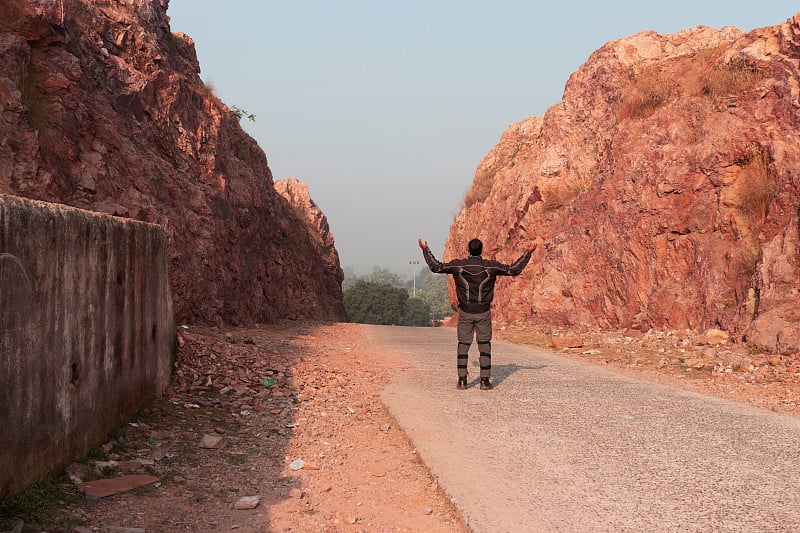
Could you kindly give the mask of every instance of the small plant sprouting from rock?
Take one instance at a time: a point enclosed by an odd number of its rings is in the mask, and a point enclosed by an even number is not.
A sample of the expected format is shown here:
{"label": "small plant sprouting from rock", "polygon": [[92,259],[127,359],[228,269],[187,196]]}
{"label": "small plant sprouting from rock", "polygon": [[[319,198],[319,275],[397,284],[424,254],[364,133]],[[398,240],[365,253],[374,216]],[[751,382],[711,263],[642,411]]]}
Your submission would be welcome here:
{"label": "small plant sprouting from rock", "polygon": [[[218,100],[215,87],[213,83],[200,80],[200,81],[192,86],[192,90],[201,97],[209,99],[214,99]],[[252,122],[255,122],[256,118],[255,114],[250,113],[246,110],[235,105],[230,109],[229,114],[230,118],[240,121],[244,118],[246,118]]]}
{"label": "small plant sprouting from rock", "polygon": [[779,193],[779,186],[777,178],[771,164],[771,157],[768,151],[760,147],[754,146],[736,164],[742,169],[734,185],[739,202],[737,206],[741,213],[749,218],[754,227],[764,223],[769,205]]}
{"label": "small plant sprouting from rock", "polygon": [[748,57],[740,56],[725,62],[718,63],[712,66],[708,71],[701,91],[718,103],[730,97],[734,97],[743,92],[754,84],[759,76],[758,64]]}
{"label": "small plant sprouting from rock", "polygon": [[215,88],[212,82],[206,82],[201,80],[192,87],[195,93],[205,98],[216,98]]}
{"label": "small plant sprouting from rock", "polygon": [[651,115],[658,109],[667,103],[677,89],[677,85],[665,74],[653,68],[649,68],[633,74],[631,83],[624,94],[617,110],[617,115],[620,120],[645,118]]}
{"label": "small plant sprouting from rock", "polygon": [[486,200],[490,194],[494,183],[495,173],[486,171],[478,171],[474,178],[472,186],[468,192],[467,192],[463,201],[463,209]]}
{"label": "small plant sprouting from rock", "polygon": [[256,116],[253,114],[235,105],[234,104],[230,112],[230,116],[240,122],[243,118],[246,118],[252,122],[255,122]]}

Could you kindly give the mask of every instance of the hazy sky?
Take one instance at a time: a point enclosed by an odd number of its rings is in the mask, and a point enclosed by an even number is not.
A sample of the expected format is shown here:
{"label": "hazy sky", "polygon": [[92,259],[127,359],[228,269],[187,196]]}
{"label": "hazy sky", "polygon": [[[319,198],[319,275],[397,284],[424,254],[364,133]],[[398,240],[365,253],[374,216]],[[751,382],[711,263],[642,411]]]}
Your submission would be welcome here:
{"label": "hazy sky", "polygon": [[229,107],[237,106],[256,116],[256,122],[241,121],[265,152],[275,180],[295,176],[308,184],[313,198],[328,217],[342,264],[365,272],[377,265],[411,277],[410,260],[422,260],[416,238],[425,237],[441,259],[444,242],[478,164],[510,124],[544,112],[561,98],[567,78],[602,44],[649,29],[668,34],[700,24],[717,28],[732,24],[744,30],[781,23],[800,10],[800,3],[788,0],[675,0],[653,3],[640,0],[533,1],[415,0],[170,0],[171,29],[189,34],[195,41],[203,79]]}

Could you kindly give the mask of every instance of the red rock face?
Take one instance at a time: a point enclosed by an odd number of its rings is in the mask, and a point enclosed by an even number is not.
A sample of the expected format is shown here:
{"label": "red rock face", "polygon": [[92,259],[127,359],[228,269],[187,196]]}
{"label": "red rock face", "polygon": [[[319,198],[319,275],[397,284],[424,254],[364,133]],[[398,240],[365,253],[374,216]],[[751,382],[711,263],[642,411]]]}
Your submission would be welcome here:
{"label": "red rock face", "polygon": [[546,240],[520,278],[502,280],[495,301],[495,318],[501,322],[545,323],[591,327],[690,329],[720,328],[772,352],[800,352],[800,79],[796,62],[800,52],[800,14],[783,24],[746,33],[729,27],[719,31],[699,26],[670,36],[647,32],[606,44],[570,77],[562,100],[541,116],[512,125],[479,166],[462,210],[456,215],[444,254],[448,258],[466,255],[466,242],[475,235],[485,241],[485,255],[511,261],[537,235]]}
{"label": "red rock face", "polygon": [[0,192],[61,203],[164,225],[170,238],[172,287],[177,321],[244,324],[296,317],[339,320],[346,316],[341,302],[341,270],[329,264],[330,249],[321,256],[318,241],[293,209],[275,190],[265,155],[252,138],[243,132],[235,115],[202,82],[192,39],[170,32],[166,0],[150,0],[34,3],[17,0],[4,0],[0,12]]}
{"label": "red rock face", "polygon": [[339,286],[345,277],[341,268],[338,253],[335,248],[334,237],[330,230],[329,224],[325,215],[312,199],[307,185],[296,178],[287,178],[274,183],[275,190],[295,208],[302,219],[308,224],[311,234],[315,237],[315,241],[319,255],[323,258],[329,271],[335,273]]}

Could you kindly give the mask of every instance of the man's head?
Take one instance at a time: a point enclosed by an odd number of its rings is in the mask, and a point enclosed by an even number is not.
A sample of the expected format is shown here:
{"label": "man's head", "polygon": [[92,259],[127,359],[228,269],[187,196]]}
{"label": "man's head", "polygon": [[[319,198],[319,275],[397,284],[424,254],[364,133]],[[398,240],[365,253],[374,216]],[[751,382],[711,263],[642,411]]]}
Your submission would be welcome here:
{"label": "man's head", "polygon": [[475,238],[468,242],[468,248],[470,256],[480,256],[482,252],[483,244],[479,239]]}

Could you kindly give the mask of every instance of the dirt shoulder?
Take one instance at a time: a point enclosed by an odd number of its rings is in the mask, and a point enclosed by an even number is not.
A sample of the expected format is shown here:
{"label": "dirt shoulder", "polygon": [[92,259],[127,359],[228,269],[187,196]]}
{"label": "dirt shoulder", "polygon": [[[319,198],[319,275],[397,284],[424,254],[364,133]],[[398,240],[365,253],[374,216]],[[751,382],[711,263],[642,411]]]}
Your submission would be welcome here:
{"label": "dirt shoulder", "polygon": [[800,412],[800,354],[788,355],[765,354],[744,343],[733,341],[720,332],[699,333],[691,331],[651,331],[644,333],[634,330],[588,332],[545,327],[507,326],[496,330],[496,338],[513,343],[546,349],[591,364],[601,365],[641,379],[668,384],[689,390],[742,402],[777,412],[798,416]]}
{"label": "dirt shoulder", "polygon": [[[454,532],[469,531],[417,456],[413,446],[385,410],[378,397],[396,362],[381,354],[367,353],[359,324],[318,325],[290,323],[251,329],[181,329],[179,352],[170,392],[140,413],[87,460],[73,465],[69,471],[83,481],[127,475],[153,475],[159,481],[117,495],[84,499],[60,509],[44,524],[49,531],[210,532],[344,532],[401,531]],[[257,502],[253,509],[234,509],[238,502]]]}

